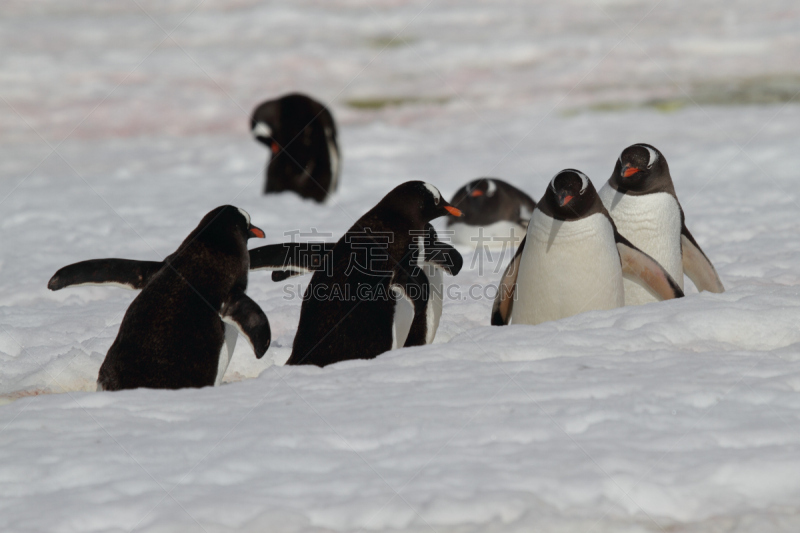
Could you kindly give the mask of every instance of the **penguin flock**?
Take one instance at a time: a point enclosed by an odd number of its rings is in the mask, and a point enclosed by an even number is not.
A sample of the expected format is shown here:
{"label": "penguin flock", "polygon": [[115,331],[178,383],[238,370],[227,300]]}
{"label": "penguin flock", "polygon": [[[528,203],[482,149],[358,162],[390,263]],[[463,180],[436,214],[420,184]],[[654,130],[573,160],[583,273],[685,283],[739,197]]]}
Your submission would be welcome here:
{"label": "penguin flock", "polygon": [[[208,212],[174,252],[160,262],[108,258],[83,261],[60,268],[47,283],[50,291],[84,285],[110,285],[140,291],[128,308],[97,376],[98,392],[145,387],[171,389],[220,385],[240,334],[247,340],[257,358],[263,357],[272,341],[269,320],[259,304],[246,295],[250,271],[269,270],[275,282],[306,273],[313,274],[302,299],[299,323],[287,365],[327,365],[351,359],[371,359],[393,349],[433,343],[442,312],[444,275],[457,276],[464,263],[460,253],[435,231],[431,221],[446,216],[447,233],[455,244],[474,247],[478,241],[509,238],[518,248],[500,278],[488,323],[496,326],[540,323],[589,312],[684,297],[683,280],[685,273],[700,291],[723,292],[724,288],[716,270],[688,230],[664,154],[649,144],[636,144],[623,149],[608,180],[599,191],[582,171],[565,168],[552,178],[539,202],[523,191],[495,177],[481,177],[459,188],[448,203],[436,187],[423,181],[408,181],[394,188],[352,225],[336,243],[275,243],[247,250],[248,239],[265,237],[246,211],[226,204]],[[271,154],[266,168],[265,195],[289,190],[318,202],[326,202],[338,188],[342,162],[332,113],[322,104],[305,95],[294,93],[257,105],[250,118],[250,129],[256,141],[266,146]]]}

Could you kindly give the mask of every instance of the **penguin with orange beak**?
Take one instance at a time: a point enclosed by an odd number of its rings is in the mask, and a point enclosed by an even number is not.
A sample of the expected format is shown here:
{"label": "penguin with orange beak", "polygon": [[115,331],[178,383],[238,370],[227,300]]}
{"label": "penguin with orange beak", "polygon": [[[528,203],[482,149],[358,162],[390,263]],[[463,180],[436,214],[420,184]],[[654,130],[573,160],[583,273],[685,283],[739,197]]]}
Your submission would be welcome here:
{"label": "penguin with orange beak", "polygon": [[[425,265],[432,264],[449,274],[456,274],[464,261],[455,249],[437,241],[429,221],[445,215],[461,216],[461,211],[444,200],[437,187],[421,181],[410,181],[397,186],[355,223],[335,245],[323,248],[321,261],[311,260],[295,243],[271,245],[251,250],[252,269],[279,270],[278,277],[273,272],[273,279],[285,279],[287,270],[296,273],[311,271],[315,272],[303,296],[300,319],[288,365],[316,365],[320,367],[350,359],[371,359],[394,348],[424,344],[433,340],[436,296],[424,290],[431,285]],[[404,299],[410,301],[415,313],[409,327],[399,323],[398,303]]]}
{"label": "penguin with orange beak", "polygon": [[104,284],[142,290],[126,310],[117,336],[106,356],[98,375],[98,390],[117,390],[143,387],[170,389],[219,385],[230,360],[239,333],[249,341],[258,359],[264,355],[271,341],[271,332],[267,317],[258,305],[246,295],[250,260],[247,245],[248,238],[264,238],[264,232],[251,224],[249,213],[233,206],[221,206],[208,213],[177,249],[162,262],[149,262],[120,259],[103,259],[80,262],[61,268],[49,281],[48,288],[55,291],[70,286]]}
{"label": "penguin with orange beak", "polygon": [[266,146],[270,153],[267,165],[264,194],[292,191],[303,197],[322,202],[337,190],[341,171],[341,158],[338,145],[336,125],[330,110],[323,104],[304,94],[292,93],[259,104],[253,111],[249,122],[252,135],[256,141]]}
{"label": "penguin with orange beak", "polygon": [[494,244],[499,245],[511,239],[514,246],[523,238],[536,203],[529,195],[505,181],[490,176],[471,181],[459,189],[453,196],[449,203],[463,212],[463,217],[447,216],[447,229],[453,232],[453,242],[474,247]]}
{"label": "penguin with orange beak", "polygon": [[[699,291],[724,292],[724,287],[713,265],[686,226],[684,211],[677,197],[666,158],[657,148],[647,144],[636,144],[626,148],[620,155],[609,180],[599,192],[600,198],[620,232],[634,244],[658,261],[670,274],[682,289],[684,285],[684,273],[690,278]],[[625,278],[625,305],[634,305],[656,301],[657,297],[637,280]]]}

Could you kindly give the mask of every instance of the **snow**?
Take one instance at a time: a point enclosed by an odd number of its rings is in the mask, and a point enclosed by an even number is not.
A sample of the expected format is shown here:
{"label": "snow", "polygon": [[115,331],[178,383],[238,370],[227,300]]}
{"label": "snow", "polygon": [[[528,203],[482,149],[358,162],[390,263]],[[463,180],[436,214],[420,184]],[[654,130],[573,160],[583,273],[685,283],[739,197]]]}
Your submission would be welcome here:
{"label": "snow", "polygon": [[[0,515],[0,530],[17,532],[216,531],[424,531],[703,532],[796,531],[800,525],[800,232],[796,189],[800,149],[800,106],[787,100],[800,89],[800,12],[795,2],[651,2],[620,0],[557,2],[299,2],[145,1],[122,3],[41,0],[0,5],[0,393]],[[206,212],[223,203],[244,208],[267,237],[250,245],[284,241],[291,230],[324,232],[333,241],[392,187],[411,178],[433,183],[448,199],[464,182],[493,174],[539,197],[556,171],[577,167],[601,187],[623,148],[638,141],[655,145],[668,159],[690,230],[714,263],[728,292],[697,294],[688,279],[686,299],[590,313],[536,326],[489,327],[491,298],[510,251],[464,249],[465,267],[456,278],[445,276],[444,310],[435,344],[323,368],[281,367],[289,354],[307,277],[274,284],[265,271],[251,274],[248,293],[269,316],[274,341],[261,361],[240,340],[222,386],[200,390],[93,393],[98,368],[135,293],[111,287],[85,287],[49,292],[45,283],[60,266],[97,256],[157,260],[172,252]],[[248,113],[260,101],[290,90],[306,91],[330,103],[340,126],[342,185],[331,203],[323,206],[288,195],[260,196],[266,151],[250,138]]]}

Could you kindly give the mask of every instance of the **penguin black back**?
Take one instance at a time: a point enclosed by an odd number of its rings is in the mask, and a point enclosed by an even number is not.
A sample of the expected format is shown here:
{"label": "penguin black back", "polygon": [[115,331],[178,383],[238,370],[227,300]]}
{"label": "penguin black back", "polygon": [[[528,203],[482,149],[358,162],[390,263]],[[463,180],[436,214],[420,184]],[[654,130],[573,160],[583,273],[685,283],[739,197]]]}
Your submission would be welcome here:
{"label": "penguin black back", "polygon": [[262,310],[245,295],[249,265],[247,238],[264,236],[263,231],[251,225],[248,213],[231,206],[221,206],[208,213],[173,254],[166,258],[162,267],[153,275],[126,311],[117,336],[101,366],[98,378],[98,389],[115,390],[143,387],[172,389],[213,385],[218,371],[220,353],[225,340],[225,321],[233,324],[247,337],[259,358],[265,352],[270,340],[269,324]]}
{"label": "penguin black back", "polygon": [[426,235],[426,223],[435,218],[459,211],[447,203],[435,187],[420,181],[401,183],[354,224],[332,249],[330,272],[316,271],[305,293],[297,332],[288,365],[313,364],[320,366],[351,359],[371,359],[393,347],[393,325],[396,302],[392,294],[392,280],[398,272],[408,273],[416,269],[414,238]]}
{"label": "penguin black back", "polygon": [[271,158],[267,166],[264,194],[291,190],[304,197],[321,202],[337,189],[340,172],[340,158],[335,123],[329,110],[322,104],[303,94],[291,93],[276,99],[264,102],[257,106],[251,115],[250,124],[251,131],[257,141],[267,146],[271,153]]}

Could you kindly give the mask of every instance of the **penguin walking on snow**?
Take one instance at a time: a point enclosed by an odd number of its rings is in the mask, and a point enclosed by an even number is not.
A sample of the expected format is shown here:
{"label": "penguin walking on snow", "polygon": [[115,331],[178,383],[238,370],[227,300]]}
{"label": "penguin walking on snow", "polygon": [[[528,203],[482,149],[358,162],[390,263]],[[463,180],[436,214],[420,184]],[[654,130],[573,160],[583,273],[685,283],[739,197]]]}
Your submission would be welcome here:
{"label": "penguin walking on snow", "polygon": [[662,299],[683,297],[682,290],[662,266],[619,234],[588,177],[577,170],[567,169],[556,174],[533,213],[526,236],[500,282],[492,313],[491,323],[495,325],[516,324],[535,324],[568,317],[585,311],[611,309],[624,306],[623,274],[637,278]]}
{"label": "penguin walking on snow", "polygon": [[[421,344],[428,333],[426,328],[417,327],[428,318],[428,302],[414,294],[419,285],[427,285],[426,278],[421,277],[420,263],[439,262],[426,247],[425,238],[429,233],[429,221],[449,213],[458,216],[460,211],[448,204],[434,186],[420,181],[411,181],[400,185],[390,192],[374,207],[361,217],[321,259],[325,266],[315,271],[304,295],[299,323],[288,365],[311,364],[321,366],[352,359],[372,359],[394,347]],[[314,270],[307,261],[288,258],[303,245],[283,248],[282,244],[251,250],[255,268],[279,268],[278,280],[287,275],[286,271]],[[397,293],[413,301],[416,312],[405,341],[400,343],[396,321]]]}
{"label": "penguin walking on snow", "polygon": [[[638,144],[627,147],[621,154],[610,178],[598,194],[617,227],[631,242],[658,261],[683,289],[684,273],[690,278],[699,290],[720,293],[724,292],[724,288],[714,267],[686,227],[684,212],[677,198],[667,162],[662,153],[653,146],[645,144]],[[634,305],[656,301],[657,297],[637,280],[626,277],[624,281],[626,305]]]}
{"label": "penguin walking on snow", "polygon": [[246,295],[249,265],[247,240],[252,237],[264,238],[264,231],[250,224],[250,217],[245,211],[232,206],[221,206],[209,212],[176,250],[161,263],[112,259],[83,261],[60,269],[49,281],[48,289],[59,290],[65,287],[92,284],[109,284],[142,290],[126,310],[118,334],[99,371],[98,390],[117,390],[143,387],[172,389],[219,385],[230,360],[238,331],[249,341],[257,358],[262,358],[270,343],[271,337],[268,319],[258,305]]}
{"label": "penguin walking on snow", "polygon": [[293,191],[303,197],[313,199],[319,203],[325,200],[337,189],[340,175],[340,158],[335,124],[332,115],[324,105],[303,94],[293,93],[260,104],[253,112],[250,121],[251,132],[257,141],[267,146],[271,153],[266,172],[265,194],[287,191]]}
{"label": "penguin walking on snow", "polygon": [[[433,343],[442,312],[444,284],[443,274],[458,275],[463,265],[463,258],[457,250],[448,244],[439,240],[438,235],[432,225],[428,223],[421,235],[415,235],[410,247],[412,269],[396,271],[392,282],[396,296],[393,343],[392,348],[416,346]],[[272,270],[272,281],[280,281],[299,274],[327,270],[331,265],[332,252],[336,243],[312,242],[294,242],[264,246],[250,250],[251,270]]]}
{"label": "penguin walking on snow", "polygon": [[536,205],[535,201],[523,191],[506,182],[496,178],[483,177],[472,181],[457,190],[449,203],[461,210],[465,216],[460,218],[447,216],[447,229],[453,232],[453,242],[474,247],[484,245],[501,244],[511,239],[516,246],[525,235],[531,215]]}

